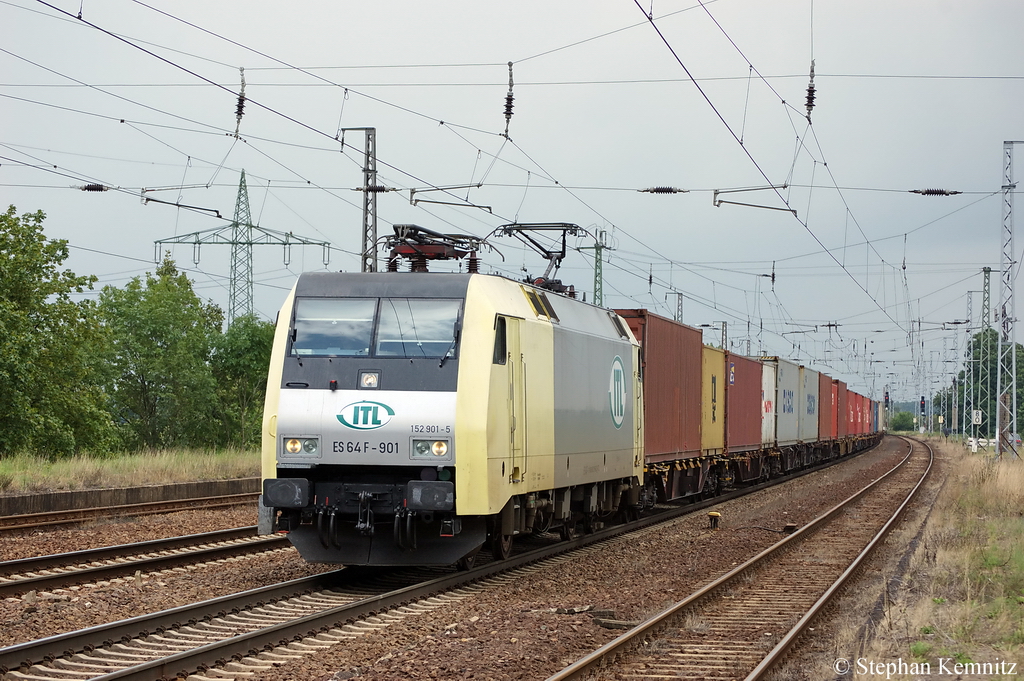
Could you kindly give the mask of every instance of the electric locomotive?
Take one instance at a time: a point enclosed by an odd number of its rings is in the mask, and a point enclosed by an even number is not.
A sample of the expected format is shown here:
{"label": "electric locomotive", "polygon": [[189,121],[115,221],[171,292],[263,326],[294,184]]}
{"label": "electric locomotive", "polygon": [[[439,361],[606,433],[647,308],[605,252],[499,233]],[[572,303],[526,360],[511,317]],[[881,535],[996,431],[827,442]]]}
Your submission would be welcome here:
{"label": "electric locomotive", "polygon": [[555,529],[569,539],[581,524],[590,529],[606,514],[637,504],[643,471],[643,414],[638,345],[625,322],[615,313],[524,282],[475,272],[475,257],[467,274],[426,273],[425,260],[445,251],[425,248],[442,236],[419,228],[405,228],[404,235],[416,235],[414,272],[302,273],[279,313],[269,374],[262,447],[263,489],[260,507],[260,533],[286,532],[305,560],[352,565],[471,565],[476,552],[487,544],[498,557],[508,556],[513,535]]}

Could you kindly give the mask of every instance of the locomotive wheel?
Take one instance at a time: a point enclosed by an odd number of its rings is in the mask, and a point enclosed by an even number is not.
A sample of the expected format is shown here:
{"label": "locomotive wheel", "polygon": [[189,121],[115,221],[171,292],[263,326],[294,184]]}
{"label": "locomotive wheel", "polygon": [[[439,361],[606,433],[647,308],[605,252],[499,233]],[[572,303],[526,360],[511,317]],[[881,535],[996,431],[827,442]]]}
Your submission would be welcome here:
{"label": "locomotive wheel", "polygon": [[592,534],[595,530],[596,514],[592,513],[585,513],[582,520],[584,534]]}
{"label": "locomotive wheel", "polygon": [[512,535],[495,534],[491,539],[491,549],[493,557],[497,560],[505,560],[510,556],[512,544]]}
{"label": "locomotive wheel", "polygon": [[567,519],[559,529],[560,538],[564,541],[571,541],[577,537],[576,523],[575,519]]}
{"label": "locomotive wheel", "polygon": [[456,562],[456,566],[459,571],[470,571],[475,565],[476,559],[481,547],[476,547],[472,552],[461,558]]}

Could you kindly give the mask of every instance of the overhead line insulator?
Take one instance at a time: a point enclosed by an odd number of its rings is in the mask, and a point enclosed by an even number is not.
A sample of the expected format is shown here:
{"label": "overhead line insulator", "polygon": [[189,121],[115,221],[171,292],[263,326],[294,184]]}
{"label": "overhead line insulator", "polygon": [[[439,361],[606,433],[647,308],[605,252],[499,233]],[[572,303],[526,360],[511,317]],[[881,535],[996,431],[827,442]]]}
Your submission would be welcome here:
{"label": "overhead line insulator", "polygon": [[77,188],[83,191],[92,192],[100,192],[107,191],[111,188],[101,184],[86,184]]}
{"label": "overhead line insulator", "polygon": [[940,189],[934,188],[927,189],[921,189],[907,190],[912,193],[929,196],[946,196],[962,194],[962,191]]}
{"label": "overhead line insulator", "polygon": [[636,190],[642,193],[665,194],[688,193],[689,190],[674,187],[664,186],[658,186]]}
{"label": "overhead line insulator", "polygon": [[814,107],[815,103],[816,89],[814,83],[814,59],[811,63],[809,78],[809,84],[806,93],[806,101],[805,106],[807,113],[806,117],[809,123],[810,122],[811,116],[811,112]]}
{"label": "overhead line insulator", "polygon": [[234,136],[237,139],[239,135],[240,124],[243,116],[246,98],[245,95],[245,88],[244,67],[239,67],[241,84],[236,106],[236,128]]}
{"label": "overhead line insulator", "polygon": [[513,62],[508,62],[509,74],[509,89],[505,99],[505,105],[504,114],[506,122],[506,126],[504,135],[507,139],[508,133],[510,121],[513,114],[514,101],[513,88],[514,84],[513,77]]}

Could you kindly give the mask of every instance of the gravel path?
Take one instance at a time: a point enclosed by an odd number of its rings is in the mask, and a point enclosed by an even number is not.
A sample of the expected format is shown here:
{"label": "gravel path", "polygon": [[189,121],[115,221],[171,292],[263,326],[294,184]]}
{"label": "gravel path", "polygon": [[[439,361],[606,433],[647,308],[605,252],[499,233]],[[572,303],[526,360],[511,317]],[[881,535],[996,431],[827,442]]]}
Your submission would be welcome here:
{"label": "gravel path", "polygon": [[[778,540],[780,535],[760,528],[780,529],[789,522],[803,524],[890,468],[906,449],[900,440],[889,439],[875,451],[822,472],[720,505],[721,530],[709,532],[705,513],[681,519],[590,554],[488,590],[425,615],[406,618],[372,634],[339,644],[261,674],[265,680],[294,679],[542,679],[616,636],[619,632],[597,626],[588,612],[572,612],[587,607],[613,611],[619,620],[641,620],[663,609]],[[267,556],[245,559],[245,570],[213,566],[142,576],[141,585],[134,579],[42,595],[33,603],[14,598],[0,604],[0,646],[320,572],[332,567],[307,565],[290,549]],[[0,555],[10,558],[31,555],[33,543],[47,546],[35,553],[50,553],[255,523],[255,509],[238,512],[193,512],[79,529],[37,533],[29,537],[0,537]]]}

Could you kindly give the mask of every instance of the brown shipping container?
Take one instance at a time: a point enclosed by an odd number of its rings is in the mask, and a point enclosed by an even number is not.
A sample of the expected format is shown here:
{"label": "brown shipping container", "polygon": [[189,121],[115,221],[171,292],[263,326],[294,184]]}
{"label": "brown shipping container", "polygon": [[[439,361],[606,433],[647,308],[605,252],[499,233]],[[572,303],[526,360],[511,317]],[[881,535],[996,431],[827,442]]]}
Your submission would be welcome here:
{"label": "brown shipping container", "polygon": [[834,409],[832,403],[833,396],[832,389],[832,379],[822,372],[819,376],[818,405],[819,427],[819,440],[827,440],[831,438],[833,429],[832,424]]}
{"label": "brown shipping container", "polygon": [[846,438],[849,434],[849,420],[848,393],[847,384],[842,381],[837,381],[838,385],[837,416],[837,434],[838,438]]}
{"label": "brown shipping container", "polygon": [[762,371],[760,362],[740,355],[727,353],[726,360],[726,446],[727,452],[733,453],[759,449],[761,444],[761,417]]}
{"label": "brown shipping container", "polygon": [[634,335],[641,344],[645,411],[645,459],[649,462],[667,461],[701,455],[701,372],[702,334],[700,330],[676,322],[641,309],[621,309],[615,311],[625,319]]}

